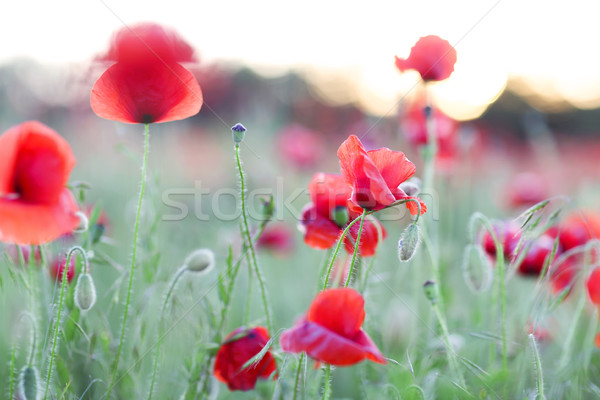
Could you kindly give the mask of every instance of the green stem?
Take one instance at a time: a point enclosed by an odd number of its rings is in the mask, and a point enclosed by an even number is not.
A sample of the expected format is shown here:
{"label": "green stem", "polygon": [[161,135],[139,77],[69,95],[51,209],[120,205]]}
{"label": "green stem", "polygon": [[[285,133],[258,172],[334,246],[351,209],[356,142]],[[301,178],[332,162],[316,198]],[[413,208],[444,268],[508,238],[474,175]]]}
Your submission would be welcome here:
{"label": "green stem", "polygon": [[360,220],[357,218],[348,224],[342,233],[338,241],[329,264],[325,278],[323,283],[323,287],[322,291],[326,289],[333,266],[338,253],[342,243],[349,230],[355,223]]}
{"label": "green stem", "polygon": [[142,167],[142,174],[137,209],[134,230],[133,244],[132,259],[130,269],[128,288],[123,317],[118,350],[114,362],[113,370],[107,393],[106,398],[110,400],[111,395],[117,373],[125,335],[128,314],[131,298],[134,275],[137,250],[138,235],[142,205],[146,181],[146,172],[148,160],[149,146],[149,124],[144,124],[144,151]]}
{"label": "green stem", "polygon": [[57,347],[59,332],[65,289],[68,279],[67,274],[70,264],[71,257],[74,252],[78,251],[82,256],[84,264],[87,264],[87,255],[84,249],[78,246],[75,246],[70,249],[67,255],[65,266],[61,275],[60,268],[59,269],[57,279],[61,279],[61,287],[57,315],[55,321],[55,327],[52,344],[49,363],[44,395],[44,400],[47,399],[50,383],[53,365]]}
{"label": "green stem", "polygon": [[329,399],[331,395],[331,384],[330,380],[331,374],[331,365],[329,364],[328,363],[325,369],[325,380],[324,385],[323,400],[329,400]]}
{"label": "green stem", "polygon": [[158,328],[159,332],[158,339],[156,344],[156,348],[151,381],[150,389],[148,397],[149,400],[152,398],[156,376],[158,368],[158,361],[163,337],[162,328],[162,322],[164,318],[165,309],[174,289],[176,284],[180,278],[187,270],[187,265],[184,265],[178,270],[172,279],[168,289],[165,296],[163,303],[161,307],[161,311],[158,324]]}
{"label": "green stem", "polygon": [[358,254],[361,236],[363,228],[365,218],[367,214],[367,210],[363,208],[363,212],[360,218],[360,224],[354,249],[353,255],[348,274],[344,287],[348,287],[351,279],[354,268],[355,263],[357,254]]}
{"label": "green stem", "polygon": [[535,370],[536,379],[537,393],[536,399],[541,399],[539,400],[545,399],[542,366],[537,346],[535,338],[533,334],[529,334],[530,345],[531,347],[533,358]]}
{"label": "green stem", "polygon": [[466,384],[462,373],[458,366],[458,363],[455,351],[450,342],[450,338],[448,329],[444,318],[441,313],[437,303],[432,302],[432,307],[442,330],[442,336],[446,347],[448,362],[456,377],[458,378],[460,386],[466,391]]}
{"label": "green stem", "polygon": [[294,387],[293,400],[296,400],[297,398],[298,391],[301,372],[304,361],[305,354],[303,351],[300,356],[300,357],[296,373],[295,382]]}
{"label": "green stem", "polygon": [[14,373],[15,369],[16,353],[17,347],[15,344],[12,349],[10,362],[9,381],[9,399],[14,399],[14,384],[15,378],[14,380],[15,375]]}
{"label": "green stem", "polygon": [[240,195],[241,199],[242,216],[244,231],[243,233],[245,237],[249,251],[252,265],[258,279],[264,308],[265,312],[267,328],[269,332],[273,332],[271,314],[268,302],[264,280],[258,264],[254,247],[250,233],[249,226],[247,219],[247,215],[245,187],[244,175],[241,163],[239,144],[235,144],[235,151],[237,166],[240,178],[241,186],[241,191]]}

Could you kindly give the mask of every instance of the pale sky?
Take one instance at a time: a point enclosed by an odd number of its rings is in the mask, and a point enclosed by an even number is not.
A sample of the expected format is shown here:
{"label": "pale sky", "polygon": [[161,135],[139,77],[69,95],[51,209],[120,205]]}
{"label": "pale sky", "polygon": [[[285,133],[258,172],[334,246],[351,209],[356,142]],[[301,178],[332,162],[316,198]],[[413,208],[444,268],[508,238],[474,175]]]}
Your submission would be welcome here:
{"label": "pale sky", "polygon": [[[275,75],[293,69],[302,73],[319,88],[325,98],[357,101],[374,113],[382,114],[394,109],[398,99],[410,91],[417,81],[416,73],[401,74],[394,68],[394,55],[405,57],[419,37],[435,33],[456,46],[458,58],[455,72],[450,79],[434,86],[435,98],[439,106],[456,118],[472,118],[484,111],[487,104],[501,92],[508,76],[524,78],[531,91],[549,96],[562,97],[579,107],[600,107],[600,52],[598,48],[600,2],[593,0],[490,0],[370,1],[306,0],[295,3],[271,0],[240,1],[126,0],[36,0],[4,1],[0,7],[1,63],[21,56],[56,65],[82,64],[106,49],[112,33],[127,24],[145,21],[161,23],[176,29],[195,48],[202,59],[209,61],[225,61],[248,65],[267,75]],[[342,93],[331,89],[330,81],[344,82]]]}

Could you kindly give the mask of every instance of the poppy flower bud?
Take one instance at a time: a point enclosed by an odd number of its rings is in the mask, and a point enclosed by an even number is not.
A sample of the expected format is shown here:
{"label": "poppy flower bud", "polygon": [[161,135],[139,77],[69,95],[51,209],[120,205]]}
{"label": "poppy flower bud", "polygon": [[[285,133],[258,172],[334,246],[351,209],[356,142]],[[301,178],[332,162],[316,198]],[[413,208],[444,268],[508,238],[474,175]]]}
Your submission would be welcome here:
{"label": "poppy flower bud", "polygon": [[215,263],[214,254],[211,249],[198,249],[194,251],[185,259],[184,264],[189,271],[198,272],[205,272],[209,271],[213,267]]}
{"label": "poppy flower bud", "polygon": [[95,304],[96,298],[96,291],[94,283],[91,274],[85,273],[80,275],[77,281],[75,288],[74,298],[76,306],[83,311],[87,311]]}
{"label": "poppy flower bud", "polygon": [[232,133],[233,139],[236,145],[239,145],[243,140],[245,136],[246,128],[240,123],[238,123],[232,127]]}
{"label": "poppy flower bud", "polygon": [[404,182],[399,185],[399,188],[405,192],[407,196],[416,196],[419,194],[420,190],[420,180],[416,179],[411,179],[408,181]]}
{"label": "poppy flower bud", "polygon": [[268,221],[272,219],[273,215],[274,215],[275,209],[274,199],[272,195],[267,198],[263,198],[261,201],[261,207],[260,211],[264,221]]}
{"label": "poppy flower bud", "polygon": [[423,285],[424,291],[426,296],[431,303],[434,304],[437,302],[437,292],[436,283],[432,281],[428,280]]}
{"label": "poppy flower bud", "polygon": [[407,262],[413,257],[417,250],[419,246],[420,242],[420,229],[417,224],[413,223],[406,228],[403,232],[399,240],[398,245],[398,257],[401,262]]}
{"label": "poppy flower bud", "polygon": [[336,206],[336,207],[332,209],[331,213],[332,219],[336,224],[337,226],[342,227],[346,226],[349,220],[348,210],[347,207],[343,206]]}
{"label": "poppy flower bud", "polygon": [[20,392],[20,397],[26,400],[37,400],[39,396],[38,395],[38,372],[36,368],[31,366],[26,366],[22,371],[20,379],[20,385],[19,389],[21,393]]}
{"label": "poppy flower bud", "polygon": [[79,223],[78,227],[73,231],[79,233],[85,232],[88,230],[89,226],[89,221],[85,213],[79,211],[74,214],[79,218]]}

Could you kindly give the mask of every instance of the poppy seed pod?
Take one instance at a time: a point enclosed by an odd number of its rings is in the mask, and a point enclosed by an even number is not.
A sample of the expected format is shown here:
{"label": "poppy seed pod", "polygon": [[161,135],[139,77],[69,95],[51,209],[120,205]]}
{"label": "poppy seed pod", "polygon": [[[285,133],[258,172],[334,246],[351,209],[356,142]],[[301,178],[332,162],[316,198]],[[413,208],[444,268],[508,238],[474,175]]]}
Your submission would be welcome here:
{"label": "poppy seed pod", "polygon": [[39,396],[38,395],[38,372],[36,368],[31,366],[26,366],[22,371],[20,379],[20,397],[26,400],[37,400]]}
{"label": "poppy seed pod", "polygon": [[399,240],[398,245],[398,257],[401,262],[407,262],[413,257],[417,250],[419,246],[420,242],[420,230],[419,226],[415,222],[406,228],[403,232]]}
{"label": "poppy seed pod", "polygon": [[189,271],[198,272],[206,272],[213,268],[215,261],[214,254],[212,250],[204,248],[205,249],[198,249],[194,251],[185,259],[184,264]]}
{"label": "poppy seed pod", "polygon": [[238,123],[231,128],[232,132],[232,136],[234,141],[237,145],[242,142],[245,136],[246,128],[240,123]]}
{"label": "poppy seed pod", "polygon": [[96,292],[94,283],[91,274],[85,273],[80,275],[76,283],[74,297],[76,306],[83,311],[87,311],[95,304],[96,298]]}

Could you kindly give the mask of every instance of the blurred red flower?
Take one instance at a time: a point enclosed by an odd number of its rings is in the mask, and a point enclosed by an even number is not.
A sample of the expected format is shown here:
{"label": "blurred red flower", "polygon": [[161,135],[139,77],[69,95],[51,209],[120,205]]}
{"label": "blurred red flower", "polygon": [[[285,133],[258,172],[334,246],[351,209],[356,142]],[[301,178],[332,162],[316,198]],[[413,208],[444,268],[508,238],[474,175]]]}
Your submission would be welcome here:
{"label": "blurred red flower", "polygon": [[590,274],[587,280],[586,284],[589,298],[594,305],[600,306],[600,268],[595,268]]}
{"label": "blurred red flower", "polygon": [[325,143],[321,136],[316,132],[297,124],[290,124],[283,129],[278,135],[277,140],[277,146],[283,160],[293,165],[299,169],[305,169],[313,167],[323,158],[324,154]]}
{"label": "blurred red flower", "polygon": [[[66,265],[67,261],[67,257],[64,255],[58,257],[50,263],[49,271],[50,275],[54,281],[62,282],[65,272],[64,272]],[[71,283],[75,275],[75,260],[76,256],[73,254],[70,259],[69,266],[66,273],[68,283]]]}
{"label": "blurred red flower", "polygon": [[559,230],[559,240],[564,250],[565,251],[583,245],[593,238],[600,238],[600,214],[593,211],[586,211],[581,214],[573,214],[567,217],[561,224]]}
{"label": "blurred red flower", "polygon": [[68,143],[52,129],[36,121],[29,121],[12,128],[0,136],[0,241],[21,244],[38,244],[51,241],[77,227],[80,221],[75,214],[79,209],[71,193],[66,187],[70,173],[75,163],[75,158]]}
{"label": "blurred red flower", "polygon": [[196,61],[192,47],[187,43],[174,31],[160,25],[153,23],[144,22],[130,27],[126,27],[118,31],[113,37],[108,52],[99,59],[109,61],[131,63],[136,63],[152,61],[158,58],[168,63],[175,62],[179,63],[192,62]]}
{"label": "blurred red flower", "polygon": [[[309,185],[309,190],[311,201],[303,210],[299,228],[304,234],[304,240],[307,245],[319,249],[328,249],[335,245],[345,227],[357,218],[358,214],[347,209],[348,200],[351,194],[351,189],[340,175],[333,174],[317,173],[313,177]],[[371,220],[365,219],[359,247],[360,254],[367,257],[374,255],[379,241],[378,228],[382,233],[382,238],[385,238],[385,230],[377,220]],[[344,241],[345,248],[351,254],[354,250],[354,245],[358,236],[359,222],[356,222],[351,228]]]}
{"label": "blurred red flower", "polygon": [[516,175],[510,182],[505,189],[507,196],[508,205],[513,208],[533,206],[549,197],[549,189],[548,184],[540,174],[532,172],[523,172]]}
{"label": "blurred red flower", "polygon": [[273,380],[276,375],[276,361],[269,350],[260,361],[242,370],[244,364],[262,350],[270,338],[267,330],[261,326],[250,329],[243,327],[236,329],[228,335],[217,353],[214,368],[214,374],[216,378],[222,382],[227,384],[229,390],[235,390],[246,391],[254,389],[256,382],[259,378],[264,379],[269,379],[273,374]]}
{"label": "blurred red flower", "polygon": [[[4,247],[4,252],[12,262],[16,265],[20,265],[21,262],[19,254],[19,251],[21,251],[25,265],[29,265],[31,261],[30,257],[31,255],[31,247],[25,245],[6,244]],[[40,265],[42,260],[40,249],[39,247],[36,247],[34,251],[33,263],[36,265]]]}
{"label": "blurred red flower", "polygon": [[336,288],[326,290],[318,294],[313,301],[306,315],[291,328],[283,332],[280,339],[281,346],[283,351],[294,353],[305,352],[316,361],[338,366],[346,366],[355,364],[366,359],[382,364],[386,364],[386,360],[371,339],[361,328],[365,315],[363,297],[355,290],[351,288]]}
{"label": "blurred red flower", "polygon": [[92,90],[90,101],[93,110],[99,117],[126,123],[158,123],[184,119],[196,114],[202,106],[202,92],[193,74],[178,62],[194,61],[192,48],[173,32],[155,24],[142,24],[137,26],[124,28],[116,34],[108,54],[101,59],[117,62],[106,70],[96,82]]}
{"label": "blurred red flower", "polygon": [[[372,150],[367,152],[358,137],[352,135],[337,149],[343,177],[352,190],[349,205],[350,211],[362,214],[362,209],[373,210],[380,210],[399,200],[406,199],[417,199],[421,206],[421,214],[425,213],[427,208],[423,201],[416,197],[410,197],[398,186],[409,179],[415,172],[415,165],[407,159],[404,153],[393,151],[387,148]],[[418,206],[412,201],[407,201],[406,206],[412,215],[418,214]]]}
{"label": "blurred red flower", "polygon": [[[452,166],[457,161],[458,155],[458,132],[460,124],[456,121],[437,109],[432,108],[431,112],[433,116],[438,145],[438,150],[436,156],[436,161],[443,171]],[[417,101],[412,103],[406,108],[401,116],[400,123],[401,130],[407,140],[413,147],[418,149],[427,144],[428,144],[427,123],[425,112],[425,101]]]}
{"label": "blurred red flower", "polygon": [[263,249],[267,249],[272,251],[277,254],[284,255],[291,253],[294,248],[294,243],[292,233],[286,224],[277,224],[275,225],[267,225],[267,226],[262,233],[257,242],[257,247]]}
{"label": "blurred red flower", "polygon": [[440,81],[448,78],[454,70],[454,66],[457,60],[457,56],[456,51],[449,42],[434,35],[421,37],[411,49],[409,57],[404,59],[395,56],[395,66],[402,72],[412,69],[418,71],[424,81]]}

